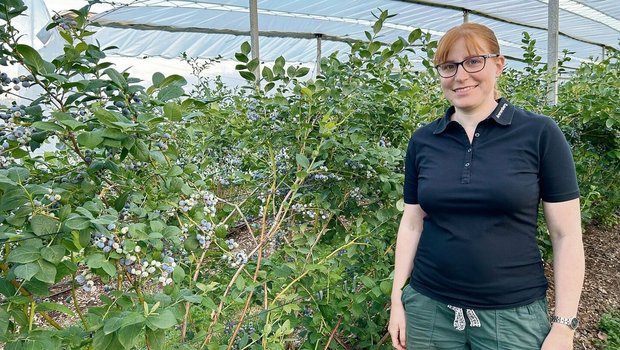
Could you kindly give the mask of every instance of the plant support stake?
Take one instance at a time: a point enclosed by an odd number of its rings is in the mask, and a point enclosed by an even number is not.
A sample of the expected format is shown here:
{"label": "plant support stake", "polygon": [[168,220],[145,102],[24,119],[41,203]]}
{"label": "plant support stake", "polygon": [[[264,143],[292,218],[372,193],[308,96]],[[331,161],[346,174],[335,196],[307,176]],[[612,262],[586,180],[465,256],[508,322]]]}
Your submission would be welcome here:
{"label": "plant support stake", "polygon": [[549,76],[549,84],[547,100],[549,105],[556,105],[557,103],[558,84],[557,73],[558,52],[559,28],[559,0],[549,0],[548,5],[548,44],[547,51],[548,53],[547,64]]}
{"label": "plant support stake", "polygon": [[259,43],[258,18],[257,11],[257,0],[249,0],[250,8],[250,20],[251,42],[251,47],[252,59],[259,59],[259,63],[254,73],[256,77],[256,82],[260,81],[260,66]]}

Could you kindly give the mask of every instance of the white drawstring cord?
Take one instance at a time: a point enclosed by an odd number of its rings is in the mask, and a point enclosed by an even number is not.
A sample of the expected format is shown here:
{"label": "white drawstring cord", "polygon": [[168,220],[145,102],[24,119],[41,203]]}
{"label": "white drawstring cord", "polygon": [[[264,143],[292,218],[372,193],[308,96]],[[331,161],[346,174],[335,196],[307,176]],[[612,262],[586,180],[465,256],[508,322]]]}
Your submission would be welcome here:
{"label": "white drawstring cord", "polygon": [[[455,318],[453,324],[454,328],[460,331],[464,330],[466,325],[463,310],[462,308],[457,307],[450,305],[446,306],[455,312]],[[469,320],[471,327],[481,327],[480,321],[474,310],[470,309],[466,309],[467,316]]]}

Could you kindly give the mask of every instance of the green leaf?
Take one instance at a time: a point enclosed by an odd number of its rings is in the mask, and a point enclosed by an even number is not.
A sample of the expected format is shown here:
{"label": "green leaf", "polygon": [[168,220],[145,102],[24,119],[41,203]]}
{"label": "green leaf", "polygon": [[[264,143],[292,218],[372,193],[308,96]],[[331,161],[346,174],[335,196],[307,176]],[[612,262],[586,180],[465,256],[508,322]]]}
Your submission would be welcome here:
{"label": "green leaf", "polygon": [[39,280],[35,278],[36,279],[31,279],[31,280],[24,283],[23,287],[30,292],[35,295],[42,296],[48,296],[50,293],[49,286],[50,288],[49,283],[46,283]]}
{"label": "green leaf", "polygon": [[40,281],[49,284],[53,284],[55,281],[57,270],[55,265],[51,263],[41,259],[37,261],[40,270],[36,273],[35,278]]}
{"label": "green leaf", "polygon": [[151,315],[150,314],[146,321],[148,327],[153,330],[158,329],[165,329],[170,328],[176,325],[177,323],[176,317],[174,315],[171,310],[167,309],[163,309],[159,314]]}
{"label": "green leaf", "polygon": [[50,122],[37,121],[32,124],[33,127],[40,130],[49,131],[54,131],[63,132],[64,128],[56,123]]}
{"label": "green leaf", "polygon": [[172,237],[173,237],[179,234],[182,231],[176,226],[168,226],[162,230],[162,235],[167,238]]}
{"label": "green leaf", "polygon": [[99,132],[95,131],[96,132],[84,132],[78,135],[77,138],[78,144],[79,144],[88,148],[93,149],[103,142],[104,140],[103,136],[101,134],[103,133]]}
{"label": "green leaf", "polygon": [[298,69],[296,73],[296,77],[302,77],[308,74],[310,70],[308,67],[302,67]]}
{"label": "green leaf", "polygon": [[112,317],[105,320],[103,330],[105,334],[110,334],[116,331],[122,327],[123,325],[123,317]]}
{"label": "green leaf", "polygon": [[301,154],[296,154],[296,161],[299,166],[303,169],[307,169],[309,166],[309,161],[307,157],[305,155]]}
{"label": "green leaf", "polygon": [[30,177],[30,173],[28,169],[20,167],[13,167],[8,170],[8,171],[6,176],[17,183],[20,183],[26,180]]}
{"label": "green leaf", "polygon": [[256,70],[256,69],[259,65],[259,60],[260,59],[256,58],[251,60],[246,65],[248,70],[252,72]]}
{"label": "green leaf", "polygon": [[190,295],[184,295],[182,298],[186,301],[190,302],[191,303],[197,304],[201,303],[203,298],[199,295],[192,294]]}
{"label": "green leaf", "polygon": [[611,129],[615,123],[615,122],[612,118],[608,118],[605,123],[606,127]]}
{"label": "green leaf", "polygon": [[404,205],[404,201],[402,198],[397,201],[396,206],[397,210],[401,212],[404,211],[405,203]]}
{"label": "green leaf", "polygon": [[31,246],[19,246],[10,252],[7,261],[15,263],[23,264],[36,261],[40,258],[39,248]]}
{"label": "green leaf", "polygon": [[302,95],[303,95],[307,96],[311,98],[313,94],[312,90],[307,87],[302,87],[301,90]]}
{"label": "green leaf", "polygon": [[15,49],[23,58],[26,65],[32,69],[35,73],[44,74],[52,74],[55,70],[55,66],[51,63],[44,60],[35,49],[27,45],[17,44],[15,47]]}
{"label": "green leaf", "polygon": [[173,281],[177,284],[181,284],[183,280],[186,276],[185,272],[183,268],[179,266],[175,266],[172,276]]}
{"label": "green leaf", "polygon": [[276,58],[273,68],[273,73],[276,75],[284,75],[284,70],[285,60],[282,56],[278,56],[280,57]]}
{"label": "green leaf", "polygon": [[188,83],[187,82],[185,78],[179,75],[175,74],[174,74],[167,77],[161,82],[160,87],[161,88],[163,88],[167,86],[176,86],[180,87],[184,86]]}
{"label": "green leaf", "polygon": [[272,71],[269,67],[265,66],[264,66],[262,70],[262,75],[265,79],[265,80],[269,82],[273,81],[274,77],[274,75]]}
{"label": "green leaf", "polygon": [[142,334],[142,330],[145,324],[139,323],[138,324],[134,324],[126,326],[120,329],[117,334],[118,340],[125,349],[130,349],[134,347],[141,338]]}
{"label": "green leaf", "polygon": [[149,341],[151,345],[151,350],[164,350],[169,348],[167,343],[166,342],[166,333],[161,331],[153,330],[147,328],[145,334],[146,332],[146,336]]}
{"label": "green leaf", "polygon": [[133,192],[131,190],[124,192],[118,196],[120,197],[118,197],[114,202],[114,204],[113,206],[115,210],[120,211],[122,210],[129,197],[129,195]]}
{"label": "green leaf", "polygon": [[180,175],[183,174],[183,170],[177,165],[175,165],[167,172],[166,176],[169,177],[175,177]]}
{"label": "green leaf", "polygon": [[10,281],[2,277],[0,277],[0,294],[4,295],[6,297],[10,297],[15,295],[17,291],[15,287],[10,283]]}
{"label": "green leaf", "polygon": [[160,151],[154,150],[156,151],[151,151],[149,154],[150,158],[151,158],[155,161],[161,164],[166,164],[166,158],[162,152]]}
{"label": "green leaf", "polygon": [[162,221],[158,220],[151,220],[149,224],[151,231],[158,232],[162,231],[164,229],[165,225]]}
{"label": "green leaf", "polygon": [[91,268],[102,268],[102,267],[106,262],[107,264],[107,260],[103,254],[97,253],[96,254],[90,255],[86,260],[86,264]]}
{"label": "green leaf", "polygon": [[0,337],[4,337],[8,329],[10,316],[3,307],[0,307]]}
{"label": "green leaf", "polygon": [[67,315],[72,316],[74,315],[74,313],[71,309],[64,305],[59,303],[48,302],[44,302],[37,305],[36,308],[37,311],[55,311],[60,312]]}
{"label": "green leaf", "polygon": [[18,208],[27,203],[29,200],[26,194],[22,188],[18,187],[15,187],[7,191],[6,191],[0,200],[0,211],[10,211],[14,209]]}
{"label": "green leaf", "polygon": [[182,110],[179,104],[173,102],[169,102],[164,105],[164,116],[168,119],[172,121],[180,121],[182,118]]}
{"label": "green leaf", "polygon": [[72,230],[82,230],[87,229],[90,225],[90,221],[88,218],[72,213],[70,216],[64,223],[65,226]]}
{"label": "green leaf", "polygon": [[158,72],[155,72],[152,77],[153,84],[155,87],[159,87],[161,83],[165,78],[165,77],[162,73]]}
{"label": "green leaf", "polygon": [[180,87],[175,85],[171,85],[164,88],[159,92],[157,98],[162,101],[167,101],[173,99],[178,98],[184,95],[184,90]]}
{"label": "green leaf", "polygon": [[418,28],[414,30],[409,34],[408,39],[409,44],[413,44],[416,41],[421,38],[422,34],[422,30]]}
{"label": "green leaf", "polygon": [[55,111],[57,112],[55,112],[50,113],[56,118],[56,120],[62,124],[67,126],[72,130],[76,130],[77,128],[85,126],[85,124],[79,121],[78,121],[68,113]]}
{"label": "green leaf", "polygon": [[249,81],[255,81],[256,79],[255,73],[254,75],[253,73],[246,71],[240,71],[239,74],[245,79]]}
{"label": "green leaf", "polygon": [[372,42],[369,45],[368,51],[371,53],[374,53],[380,49],[381,45],[381,43],[376,41]]}
{"label": "green leaf", "polygon": [[52,234],[58,232],[59,223],[58,220],[46,215],[35,215],[31,218],[30,222],[33,233],[38,236]]}
{"label": "green leaf", "polygon": [[394,42],[390,47],[393,52],[396,53],[400,52],[404,48],[407,43],[404,39],[399,38],[399,40]]}
{"label": "green leaf", "polygon": [[123,75],[117,71],[113,68],[108,68],[104,70],[104,74],[109,76],[108,77],[120,88],[126,88],[127,86],[127,82]]}
{"label": "green leaf", "polygon": [[123,322],[122,323],[122,327],[125,327],[130,325],[139,324],[143,323],[146,319],[142,312],[129,312],[125,314],[123,314],[122,318]]}
{"label": "green leaf", "polygon": [[235,58],[239,61],[245,63],[247,63],[249,61],[248,56],[242,53],[235,53]]}
{"label": "green leaf", "polygon": [[137,160],[145,162],[149,160],[149,151],[147,145],[140,139],[138,139],[130,150],[130,152]]}
{"label": "green leaf", "polygon": [[15,276],[24,280],[28,281],[39,272],[39,266],[36,262],[32,262],[22,265],[21,265],[15,268]]}
{"label": "green leaf", "polygon": [[109,334],[105,333],[102,329],[98,331],[97,331],[94,336],[92,345],[94,349],[103,349],[101,350],[107,349],[105,350],[110,349],[110,345],[114,340],[114,334]]}
{"label": "green leaf", "polygon": [[53,245],[55,246],[43,247],[40,252],[41,257],[51,263],[56,265],[60,263],[65,254],[66,250],[64,246],[58,245]]}
{"label": "green leaf", "polygon": [[382,293],[385,295],[390,295],[392,288],[392,283],[389,281],[382,281],[380,284],[380,288]]}
{"label": "green leaf", "polygon": [[101,268],[111,277],[117,276],[115,275],[117,274],[116,267],[111,262],[107,261],[105,261],[105,262],[101,264]]}
{"label": "green leaf", "polygon": [[[113,123],[122,120],[116,114],[110,111],[100,108],[92,108],[93,114],[97,120],[98,120],[105,125],[110,126],[114,126]],[[105,133],[103,136],[105,137]]]}
{"label": "green leaf", "polygon": [[241,48],[241,53],[245,54],[247,56],[251,51],[251,47],[249,43],[249,42],[245,41],[247,42],[242,43]]}
{"label": "green leaf", "polygon": [[295,66],[291,65],[286,70],[287,75],[291,78],[295,77],[297,72],[297,68]]}
{"label": "green leaf", "polygon": [[373,26],[373,30],[374,34],[375,34],[379,33],[382,28],[384,20],[377,20]]}

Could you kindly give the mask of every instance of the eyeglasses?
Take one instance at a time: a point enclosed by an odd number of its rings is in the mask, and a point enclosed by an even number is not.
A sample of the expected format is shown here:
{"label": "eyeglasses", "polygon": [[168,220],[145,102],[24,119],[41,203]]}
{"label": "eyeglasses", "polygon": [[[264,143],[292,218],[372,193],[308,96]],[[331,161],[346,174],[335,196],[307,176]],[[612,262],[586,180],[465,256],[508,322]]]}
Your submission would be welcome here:
{"label": "eyeglasses", "polygon": [[486,55],[481,55],[469,57],[464,60],[460,62],[448,62],[439,64],[434,67],[442,78],[449,78],[455,76],[458,70],[459,65],[462,66],[465,71],[469,73],[475,73],[480,71],[484,69],[486,64],[486,59],[501,56],[498,54],[484,54]]}

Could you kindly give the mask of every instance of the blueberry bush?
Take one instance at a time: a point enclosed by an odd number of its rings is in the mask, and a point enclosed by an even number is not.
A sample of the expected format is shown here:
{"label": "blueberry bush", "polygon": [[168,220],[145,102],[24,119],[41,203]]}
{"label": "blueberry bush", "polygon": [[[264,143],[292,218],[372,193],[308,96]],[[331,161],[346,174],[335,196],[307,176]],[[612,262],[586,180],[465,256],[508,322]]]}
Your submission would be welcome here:
{"label": "blueberry bush", "polygon": [[[247,80],[247,86],[237,90],[201,83],[190,89],[182,76],[154,74],[150,83],[137,80],[106,61],[106,50],[89,41],[88,7],[75,11],[71,23],[59,18],[49,26],[57,28],[66,42],[63,55],[46,62],[32,47],[20,43],[10,21],[25,10],[21,0],[6,0],[0,8],[1,65],[20,65],[30,73],[15,77],[0,73],[3,94],[19,95],[21,89],[37,89],[42,92],[27,105],[15,104],[2,108],[0,140],[0,339],[7,349],[242,349],[391,348],[386,335],[394,244],[402,203],[403,157],[407,142],[414,129],[442,114],[446,106],[430,63],[436,43],[418,29],[390,44],[379,41],[380,28],[391,15],[381,11],[365,42],[354,43],[345,60],[332,55],[321,60],[321,75],[307,80],[308,68],[287,64],[283,57],[262,68],[260,81],[253,75],[259,61],[249,59],[250,46],[244,43],[236,55],[238,73]],[[605,176],[618,167],[618,145],[603,139],[582,136],[593,124],[584,119],[581,124],[568,123],[576,150],[596,152],[606,167],[579,159],[581,178],[591,191],[585,192],[592,218],[612,220],[619,196],[595,196],[593,191],[617,191],[618,185]],[[617,73],[618,54],[575,73],[566,89],[586,89],[578,79],[586,74],[589,88],[602,66]],[[620,127],[612,111],[598,103],[595,122],[605,124],[604,133],[617,133]],[[527,74],[509,72],[504,79],[543,83],[535,68]],[[59,284],[70,287],[68,304],[48,297]],[[562,122],[571,108],[560,105],[544,110]],[[83,295],[98,296],[96,305],[79,303]],[[513,91],[519,105],[526,91]],[[423,61],[414,65],[413,56]]]}

